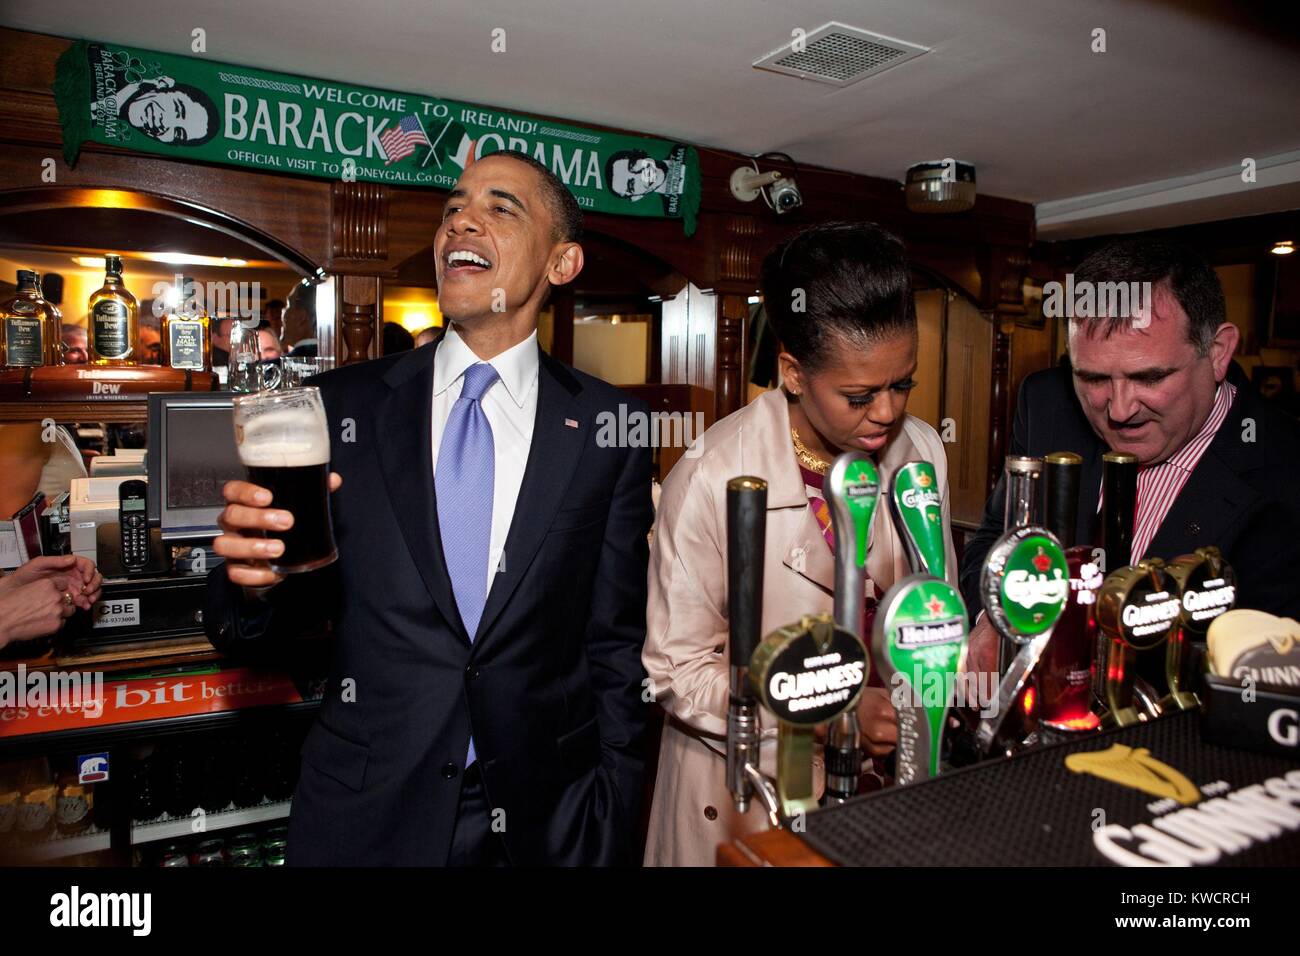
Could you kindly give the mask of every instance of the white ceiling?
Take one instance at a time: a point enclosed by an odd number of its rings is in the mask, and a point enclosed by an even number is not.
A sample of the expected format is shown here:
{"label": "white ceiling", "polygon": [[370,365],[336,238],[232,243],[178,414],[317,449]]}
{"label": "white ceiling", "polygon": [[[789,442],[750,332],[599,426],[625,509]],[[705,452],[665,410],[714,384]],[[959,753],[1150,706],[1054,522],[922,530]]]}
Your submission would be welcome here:
{"label": "white ceiling", "polygon": [[[1300,132],[1300,45],[1290,24],[1198,0],[651,0],[604,0],[431,2],[427,0],[274,0],[193,0],[163,5],[153,0],[5,0],[0,24],[38,32],[106,40],[188,54],[192,29],[206,30],[207,56],[216,60],[540,113],[749,153],[781,150],[806,163],[898,180],[911,163],[950,156],[976,163],[981,192],[1040,204],[1041,234],[1049,238],[1142,228],[1188,221],[1300,207]],[[930,52],[844,90],[755,70],[750,63],[789,41],[794,28],[810,30],[833,20],[932,48]],[[1253,185],[1225,175],[1247,156],[1272,172]],[[1091,52],[1093,29],[1105,29],[1107,53]],[[505,29],[506,53],[492,53],[492,30]]]}

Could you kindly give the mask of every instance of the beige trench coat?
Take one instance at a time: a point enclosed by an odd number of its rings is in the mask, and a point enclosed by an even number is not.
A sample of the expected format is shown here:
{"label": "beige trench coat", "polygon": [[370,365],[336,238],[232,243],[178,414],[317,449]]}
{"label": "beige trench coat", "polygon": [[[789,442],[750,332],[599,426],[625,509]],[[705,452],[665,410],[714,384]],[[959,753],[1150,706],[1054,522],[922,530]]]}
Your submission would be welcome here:
{"label": "beige trench coat", "polygon": [[[712,866],[719,843],[767,827],[765,811],[756,800],[743,817],[736,813],[725,784],[724,761],[728,693],[726,523],[726,483],[735,476],[752,475],[768,481],[762,629],[764,635],[809,613],[833,611],[834,562],[806,496],[804,482],[791,446],[788,405],[780,389],[764,394],[702,435],[700,455],[681,458],[664,483],[650,556],[647,636],[642,658],[657,698],[669,716],[664,727],[645,856],[646,865]],[[955,582],[945,450],[935,430],[920,420],[908,415],[894,440],[884,449],[879,460],[884,487],[900,464],[917,459],[932,461],[943,496],[942,514],[950,581]],[[873,581],[883,591],[911,570],[883,496],[874,518],[868,562],[868,595]],[[762,769],[774,774],[776,745],[774,716],[763,710]]]}

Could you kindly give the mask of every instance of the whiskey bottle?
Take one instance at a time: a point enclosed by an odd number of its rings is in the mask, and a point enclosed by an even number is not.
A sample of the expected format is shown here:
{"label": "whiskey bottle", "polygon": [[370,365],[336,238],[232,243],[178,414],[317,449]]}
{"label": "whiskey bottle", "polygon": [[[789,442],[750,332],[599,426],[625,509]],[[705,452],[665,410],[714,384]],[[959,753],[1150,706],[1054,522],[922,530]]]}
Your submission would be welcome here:
{"label": "whiskey bottle", "polygon": [[18,287],[16,293],[0,305],[0,367],[28,367],[56,364],[56,351],[61,336],[57,321],[58,310],[47,310],[45,302],[41,296],[38,273],[28,270],[18,270]]}
{"label": "whiskey bottle", "polygon": [[206,371],[211,370],[211,350],[210,321],[195,282],[178,274],[173,281],[180,301],[163,316],[161,328],[162,338],[162,363],[165,367]]}
{"label": "whiskey bottle", "polygon": [[138,365],[138,302],[127,290],[122,280],[122,265],[120,257],[110,254],[106,259],[106,274],[104,286],[90,296],[88,305],[89,361],[96,365]]}

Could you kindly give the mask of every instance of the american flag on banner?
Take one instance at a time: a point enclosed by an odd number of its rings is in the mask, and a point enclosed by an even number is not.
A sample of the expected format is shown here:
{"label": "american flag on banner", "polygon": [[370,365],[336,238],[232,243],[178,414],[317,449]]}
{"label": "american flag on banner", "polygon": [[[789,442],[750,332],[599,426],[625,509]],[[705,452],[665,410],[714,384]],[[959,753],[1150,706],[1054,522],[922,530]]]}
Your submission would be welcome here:
{"label": "american flag on banner", "polygon": [[387,129],[380,137],[380,142],[387,156],[385,166],[398,161],[412,154],[419,145],[427,146],[431,145],[417,116],[413,114],[403,118],[394,126]]}

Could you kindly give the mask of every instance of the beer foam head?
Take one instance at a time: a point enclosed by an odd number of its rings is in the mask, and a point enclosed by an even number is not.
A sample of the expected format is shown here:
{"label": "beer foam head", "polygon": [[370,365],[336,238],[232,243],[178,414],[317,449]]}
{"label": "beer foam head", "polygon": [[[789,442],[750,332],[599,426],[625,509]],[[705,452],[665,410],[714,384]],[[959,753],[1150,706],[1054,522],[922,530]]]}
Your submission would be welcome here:
{"label": "beer foam head", "polygon": [[327,425],[322,408],[304,407],[263,407],[237,424],[236,437],[240,460],[247,467],[305,467],[325,464],[329,462],[330,451]]}

